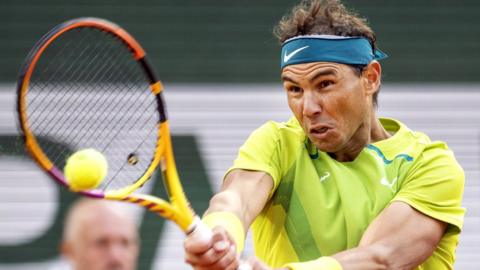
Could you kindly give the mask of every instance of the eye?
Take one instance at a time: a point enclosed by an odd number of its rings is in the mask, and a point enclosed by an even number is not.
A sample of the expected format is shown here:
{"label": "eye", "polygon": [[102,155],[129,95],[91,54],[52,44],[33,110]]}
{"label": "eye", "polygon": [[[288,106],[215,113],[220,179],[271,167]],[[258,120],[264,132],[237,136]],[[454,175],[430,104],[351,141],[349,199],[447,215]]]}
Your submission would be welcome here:
{"label": "eye", "polygon": [[296,86],[288,86],[287,89],[288,92],[293,94],[297,94],[302,92],[302,89],[300,87]]}
{"label": "eye", "polygon": [[325,88],[329,86],[334,84],[334,82],[330,80],[324,80],[320,82],[319,85],[320,88]]}

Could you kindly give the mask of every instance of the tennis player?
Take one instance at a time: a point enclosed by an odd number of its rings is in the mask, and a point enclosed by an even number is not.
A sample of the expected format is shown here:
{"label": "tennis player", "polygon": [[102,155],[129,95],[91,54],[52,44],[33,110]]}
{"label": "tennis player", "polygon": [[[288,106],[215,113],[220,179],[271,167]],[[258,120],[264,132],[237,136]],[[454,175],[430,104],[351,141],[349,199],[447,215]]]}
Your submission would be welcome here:
{"label": "tennis player", "polygon": [[186,260],[196,269],[235,269],[238,264],[238,252],[242,250],[245,232],[252,227],[256,259],[249,260],[254,269],[311,269],[334,270],[414,269],[433,270],[453,269],[456,249],[465,211],[461,206],[464,183],[464,172],[445,143],[431,140],[425,134],[411,130],[397,119],[377,118],[376,109],[382,74],[380,61],[387,56],[377,48],[375,35],[364,19],[349,11],[337,0],[313,0],[302,2],[281,20],[275,31],[282,45],[281,60],[281,76],[293,117],[284,123],[268,122],[254,131],[239,151],[238,157],[226,174],[221,191],[212,198],[204,219],[215,231],[213,241],[203,242],[194,234],[185,240]]}

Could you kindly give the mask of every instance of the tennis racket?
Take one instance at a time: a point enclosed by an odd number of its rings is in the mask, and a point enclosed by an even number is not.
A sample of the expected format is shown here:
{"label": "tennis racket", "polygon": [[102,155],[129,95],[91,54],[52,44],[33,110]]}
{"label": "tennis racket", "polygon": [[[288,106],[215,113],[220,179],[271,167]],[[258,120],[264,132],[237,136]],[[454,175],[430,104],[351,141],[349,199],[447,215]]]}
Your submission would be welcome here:
{"label": "tennis racket", "polygon": [[[69,156],[78,149],[93,148],[103,153],[109,164],[106,177],[96,189],[78,192],[87,197],[131,202],[142,206],[176,223],[187,234],[197,230],[202,238],[210,239],[212,232],[193,211],[183,191],[176,169],[161,83],[156,77],[146,58],[145,52],[137,41],[121,27],[108,21],[96,18],[79,18],[62,23],[51,30],[38,41],[30,52],[20,71],[17,89],[18,119],[27,150],[39,166],[44,170],[58,183],[71,189],[62,171]],[[157,167],[160,166],[169,201],[146,194],[134,193],[150,179]]]}

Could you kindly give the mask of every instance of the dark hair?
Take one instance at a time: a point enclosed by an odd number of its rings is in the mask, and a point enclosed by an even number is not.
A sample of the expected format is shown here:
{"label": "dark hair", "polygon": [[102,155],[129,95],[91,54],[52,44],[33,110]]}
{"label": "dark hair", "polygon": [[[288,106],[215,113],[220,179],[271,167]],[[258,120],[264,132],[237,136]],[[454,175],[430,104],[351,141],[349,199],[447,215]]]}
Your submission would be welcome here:
{"label": "dark hair", "polygon": [[[373,49],[375,49],[376,36],[372,29],[368,25],[367,21],[352,11],[347,10],[345,6],[338,0],[304,0],[293,8],[290,13],[283,17],[274,29],[274,35],[278,38],[281,43],[290,38],[301,35],[325,34],[329,35],[348,36],[359,36],[364,37],[370,41]],[[354,71],[360,77],[366,65],[349,65]],[[377,103],[378,90],[373,97],[373,103],[376,107]]]}

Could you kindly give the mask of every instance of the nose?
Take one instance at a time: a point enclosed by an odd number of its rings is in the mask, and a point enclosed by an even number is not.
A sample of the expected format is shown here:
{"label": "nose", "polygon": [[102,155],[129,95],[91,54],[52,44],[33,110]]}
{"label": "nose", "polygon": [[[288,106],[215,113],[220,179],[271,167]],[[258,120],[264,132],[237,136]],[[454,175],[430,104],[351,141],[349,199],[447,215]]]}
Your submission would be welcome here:
{"label": "nose", "polygon": [[315,95],[314,91],[306,91],[304,92],[303,101],[303,115],[306,117],[311,118],[315,116],[316,116],[322,112],[322,107],[320,98],[316,95]]}
{"label": "nose", "polygon": [[124,259],[125,261],[125,256],[128,255],[126,252],[125,248],[119,244],[112,244],[109,248],[109,256],[112,261],[117,263],[120,264]]}

